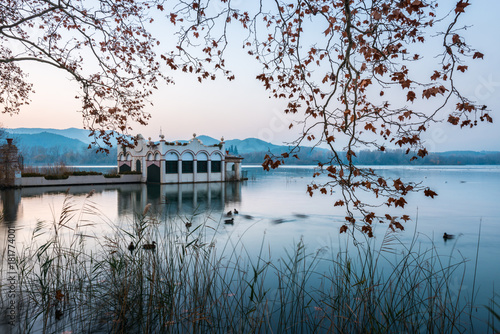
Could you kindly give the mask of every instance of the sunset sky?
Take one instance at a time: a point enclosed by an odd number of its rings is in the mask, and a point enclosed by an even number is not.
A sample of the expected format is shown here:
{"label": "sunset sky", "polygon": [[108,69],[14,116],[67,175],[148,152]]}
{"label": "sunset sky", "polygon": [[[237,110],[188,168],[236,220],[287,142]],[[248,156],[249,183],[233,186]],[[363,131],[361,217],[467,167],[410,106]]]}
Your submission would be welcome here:
{"label": "sunset sky", "polygon": [[[134,124],[134,132],[157,140],[161,129],[167,140],[191,138],[192,133],[209,135],[215,138],[238,139],[253,137],[279,144],[297,138],[299,128],[288,129],[291,119],[280,111],[286,102],[269,99],[268,94],[254,77],[261,72],[259,66],[238,47],[228,50],[227,65],[235,72],[236,80],[229,82],[222,78],[212,82],[198,83],[195,77],[185,76],[178,73],[166,73],[175,79],[176,85],[162,85],[153,97],[154,106],[147,109],[152,115],[149,126],[143,127]],[[459,76],[459,85],[464,89],[464,94],[481,104],[487,105],[494,120],[494,124],[484,124],[474,129],[460,129],[444,122],[436,124],[430,128],[425,138],[430,151],[463,150],[479,150],[500,151],[500,64],[499,59],[500,37],[500,23],[498,17],[500,10],[500,2],[492,0],[472,1],[472,5],[468,7],[462,23],[471,26],[465,33],[468,42],[485,55],[482,61],[471,61],[468,72]],[[10,116],[2,114],[0,122],[5,128],[31,127],[44,128],[64,128],[73,127],[82,128],[81,114],[76,111],[80,108],[79,101],[74,98],[78,87],[76,83],[68,80],[68,75],[49,67],[37,64],[22,65],[34,87],[31,104],[24,107],[18,115]]]}

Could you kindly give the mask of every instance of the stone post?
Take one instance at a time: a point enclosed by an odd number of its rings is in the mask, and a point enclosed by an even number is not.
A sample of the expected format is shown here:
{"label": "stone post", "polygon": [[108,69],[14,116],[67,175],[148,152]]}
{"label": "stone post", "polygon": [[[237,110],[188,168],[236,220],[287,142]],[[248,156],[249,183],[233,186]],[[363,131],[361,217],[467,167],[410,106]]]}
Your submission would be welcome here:
{"label": "stone post", "polygon": [[16,187],[16,176],[20,178],[20,173],[19,158],[18,149],[13,143],[13,138],[7,138],[7,144],[0,146],[0,187]]}

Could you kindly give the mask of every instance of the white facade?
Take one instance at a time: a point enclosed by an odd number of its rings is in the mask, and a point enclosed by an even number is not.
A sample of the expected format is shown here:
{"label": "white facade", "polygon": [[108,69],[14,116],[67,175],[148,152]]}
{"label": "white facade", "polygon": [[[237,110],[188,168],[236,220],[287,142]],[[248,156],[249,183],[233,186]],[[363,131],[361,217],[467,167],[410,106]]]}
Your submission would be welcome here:
{"label": "white facade", "polygon": [[[141,171],[141,182],[162,183],[162,184],[177,183],[221,182],[231,180],[240,180],[240,167],[242,158],[226,156],[223,141],[215,145],[205,145],[194,136],[188,143],[166,142],[163,138],[157,142],[146,140],[140,135],[137,136],[138,142],[134,148],[128,148],[118,145],[118,172],[135,171]],[[231,171],[226,178],[227,162],[231,165]],[[236,163],[238,167],[232,167]]]}

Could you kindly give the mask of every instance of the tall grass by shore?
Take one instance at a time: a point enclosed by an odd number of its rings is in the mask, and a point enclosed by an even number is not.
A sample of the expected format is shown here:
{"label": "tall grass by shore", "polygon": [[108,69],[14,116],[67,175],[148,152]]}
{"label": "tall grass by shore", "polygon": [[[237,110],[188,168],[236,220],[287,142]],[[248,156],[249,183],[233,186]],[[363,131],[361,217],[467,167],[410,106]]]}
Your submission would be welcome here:
{"label": "tall grass by shore", "polygon": [[[267,240],[263,239],[258,256],[252,256],[238,239],[224,245],[217,244],[216,222],[207,217],[205,224],[195,226],[191,221],[172,218],[163,219],[148,206],[127,225],[122,227],[103,221],[96,223],[100,215],[90,193],[82,207],[76,207],[71,196],[67,195],[60,213],[50,222],[39,222],[33,231],[31,240],[16,254],[18,274],[15,331],[21,333],[239,333],[457,333],[471,331],[470,296],[465,295],[457,281],[462,282],[465,272],[464,259],[453,261],[438,255],[435,248],[419,250],[416,236],[409,245],[402,245],[393,233],[388,232],[377,249],[369,239],[350,250],[333,251],[334,247],[310,251],[301,240],[286,251],[286,256],[274,260],[266,251]],[[99,236],[92,233],[102,227],[98,224],[106,224],[114,233]],[[2,295],[5,289],[5,271],[1,270]],[[153,241],[157,242],[154,250],[141,247]],[[1,302],[4,309],[10,301],[2,297]],[[135,249],[128,250],[131,242]]]}

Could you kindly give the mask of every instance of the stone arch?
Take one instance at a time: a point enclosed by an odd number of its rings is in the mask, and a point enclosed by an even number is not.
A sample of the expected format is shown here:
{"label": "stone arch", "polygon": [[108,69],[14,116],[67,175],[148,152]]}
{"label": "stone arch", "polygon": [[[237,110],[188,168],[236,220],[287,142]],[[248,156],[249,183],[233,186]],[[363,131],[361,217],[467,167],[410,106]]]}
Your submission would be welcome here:
{"label": "stone arch", "polygon": [[202,151],[198,152],[196,157],[197,159],[197,163],[196,161],[197,167],[197,173],[204,174],[204,173],[208,173],[209,169],[208,168],[209,161],[209,156],[206,151]]}
{"label": "stone arch", "polygon": [[172,161],[178,161],[180,157],[179,153],[177,151],[171,150],[172,151],[168,151],[165,155],[165,160]]}
{"label": "stone arch", "polygon": [[211,156],[211,172],[214,173],[221,173],[222,171],[222,155],[218,152],[213,152]]}
{"label": "stone arch", "polygon": [[198,161],[207,161],[209,157],[208,153],[205,151],[201,151],[197,153],[196,157]]}
{"label": "stone arch", "polygon": [[190,174],[194,173],[194,160],[195,154],[191,151],[184,151],[181,157],[182,159],[182,173],[185,174]]}
{"label": "stone arch", "polygon": [[222,154],[219,152],[213,152],[211,156],[211,160],[214,161],[220,161],[224,160],[222,158]]}
{"label": "stone arch", "polygon": [[178,152],[177,151],[171,150],[172,151],[168,151],[165,155],[165,173],[168,174],[177,174],[179,171],[179,164],[180,156]]}
{"label": "stone arch", "polygon": [[187,150],[183,152],[181,157],[183,161],[193,161],[195,156],[194,152],[190,150]]}

